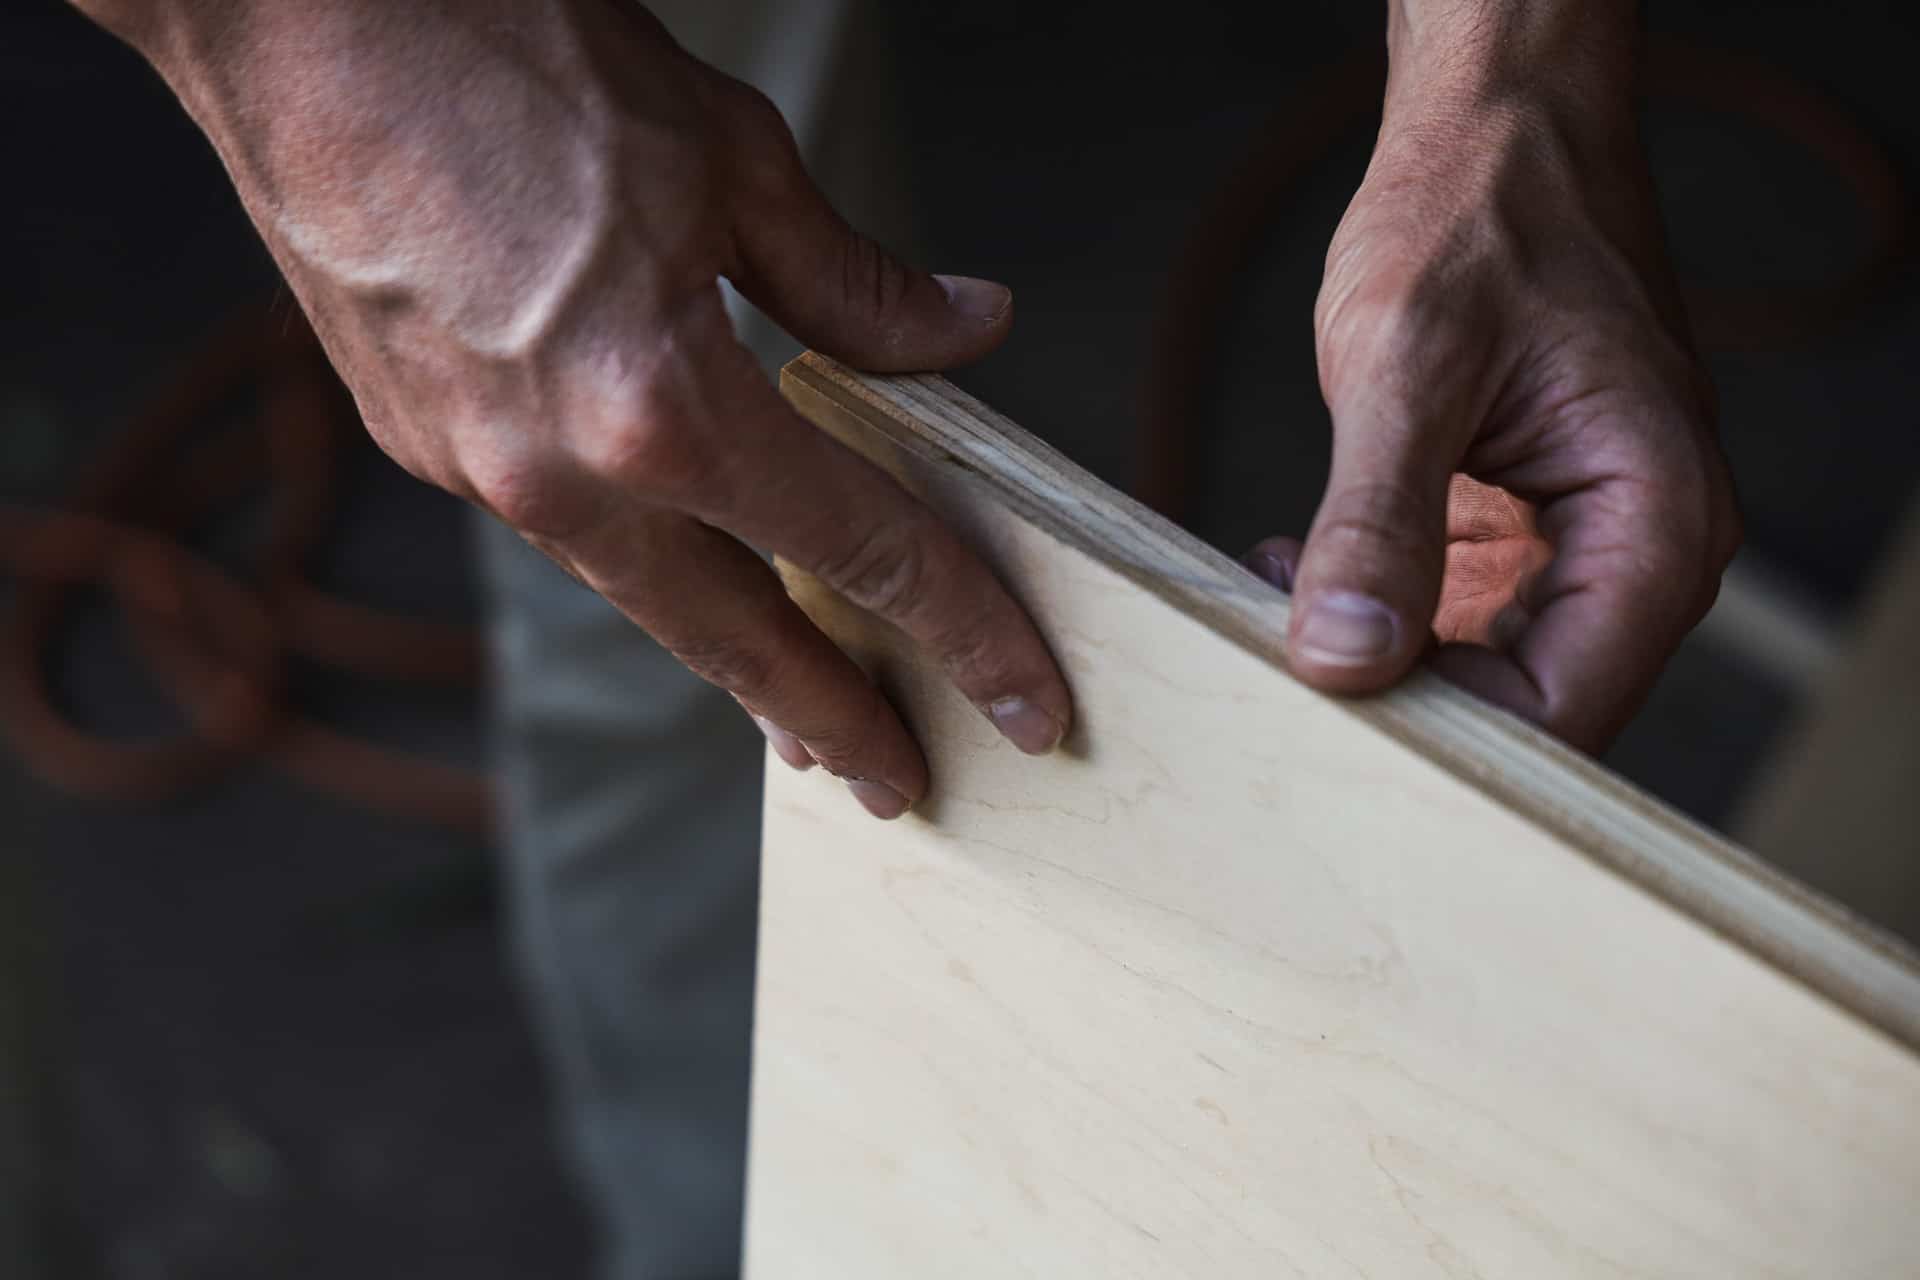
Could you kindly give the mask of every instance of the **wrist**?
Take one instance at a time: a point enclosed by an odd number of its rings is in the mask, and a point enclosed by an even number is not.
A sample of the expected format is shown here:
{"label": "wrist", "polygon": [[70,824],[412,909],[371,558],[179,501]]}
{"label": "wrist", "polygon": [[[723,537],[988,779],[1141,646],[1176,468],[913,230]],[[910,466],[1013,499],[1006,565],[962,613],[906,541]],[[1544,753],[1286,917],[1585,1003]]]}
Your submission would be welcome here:
{"label": "wrist", "polygon": [[1604,138],[1632,128],[1638,37],[1638,4],[1633,0],[1389,0],[1388,40],[1390,67],[1383,132],[1445,118],[1544,117],[1558,130]]}

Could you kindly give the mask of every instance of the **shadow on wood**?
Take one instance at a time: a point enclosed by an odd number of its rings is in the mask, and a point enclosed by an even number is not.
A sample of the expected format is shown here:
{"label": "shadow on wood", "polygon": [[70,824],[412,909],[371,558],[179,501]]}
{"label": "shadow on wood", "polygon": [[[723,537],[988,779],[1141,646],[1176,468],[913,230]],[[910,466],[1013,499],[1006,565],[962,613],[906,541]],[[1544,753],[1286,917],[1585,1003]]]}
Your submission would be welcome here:
{"label": "shadow on wood", "polygon": [[812,355],[790,366],[783,385],[805,415],[895,474],[983,551],[1053,644],[1077,695],[1081,749],[1036,761],[1020,756],[891,629],[802,579],[789,580],[810,614],[884,682],[929,751],[934,802],[891,826],[865,818],[833,778],[772,767],[768,789],[747,1237],[749,1271],[760,1280],[915,1276],[1886,1276],[1907,1271],[1920,1240],[1920,970],[1903,950],[1763,865],[1521,724],[1431,679],[1361,704],[1314,695],[1284,672],[1285,597],[1114,492],[936,377],[865,378]]}

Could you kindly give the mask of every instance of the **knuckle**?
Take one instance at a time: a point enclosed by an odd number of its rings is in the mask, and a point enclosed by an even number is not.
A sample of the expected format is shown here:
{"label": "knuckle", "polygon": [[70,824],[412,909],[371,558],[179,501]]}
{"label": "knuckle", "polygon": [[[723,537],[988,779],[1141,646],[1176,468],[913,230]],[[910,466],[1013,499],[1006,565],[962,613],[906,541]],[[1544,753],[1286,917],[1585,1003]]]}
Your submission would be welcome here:
{"label": "knuckle", "polygon": [[888,755],[889,719],[893,714],[878,692],[868,685],[864,695],[853,704],[838,708],[835,715],[809,727],[802,737],[809,751],[826,771],[838,777],[862,777],[871,775],[884,757]]}
{"label": "knuckle", "polygon": [[896,619],[919,605],[929,581],[928,553],[923,540],[897,528],[874,522],[816,570],[818,576],[851,602],[872,613]]}
{"label": "knuckle", "polygon": [[991,605],[966,612],[957,626],[942,628],[930,637],[926,647],[936,656],[949,679],[970,698],[980,704],[1013,691],[1039,688],[1049,682],[1050,661],[1044,645],[1026,625],[1016,603],[1002,608]]}
{"label": "knuckle", "polygon": [[997,690],[1012,687],[1015,673],[1006,659],[1005,648],[996,634],[988,628],[984,617],[968,618],[964,627],[936,636],[931,646],[939,656],[944,668],[955,683],[970,692],[976,689]]}
{"label": "knuckle", "polygon": [[1412,486],[1381,481],[1358,484],[1343,489],[1330,500],[1313,538],[1320,546],[1339,550],[1375,548],[1426,556],[1435,540],[1427,536],[1437,517],[1434,502]]}
{"label": "knuckle", "polygon": [[706,452],[698,432],[691,429],[681,398],[670,382],[658,374],[639,377],[613,397],[600,427],[586,434],[576,448],[585,471],[623,490],[651,497],[670,498],[695,490],[706,470]]}
{"label": "knuckle", "polygon": [[576,475],[545,450],[494,441],[482,447],[468,449],[461,455],[460,470],[466,496],[519,532],[545,539],[562,539],[576,532],[593,513]]}
{"label": "knuckle", "polygon": [[840,288],[843,307],[852,314],[866,314],[880,321],[895,313],[908,290],[909,280],[905,267],[868,236],[854,233],[842,237]]}
{"label": "knuckle", "polygon": [[1327,277],[1315,302],[1314,327],[1317,368],[1323,392],[1331,407],[1385,389],[1408,401],[1456,398],[1484,378],[1496,352],[1512,347],[1518,315],[1509,271],[1499,266],[1488,248],[1470,243],[1449,243],[1442,254],[1426,243],[1398,241],[1398,251],[1370,246],[1364,255],[1370,266],[1345,266],[1341,278]]}
{"label": "knuckle", "polygon": [[751,706],[761,705],[775,697],[779,690],[778,665],[770,654],[738,637],[717,637],[705,640],[683,641],[672,646],[673,655],[689,670],[702,679],[732,694],[741,701]]}
{"label": "knuckle", "polygon": [[869,735],[846,723],[835,722],[816,728],[803,739],[808,750],[826,771],[838,777],[863,775],[865,771],[866,751]]}
{"label": "knuckle", "polygon": [[1315,308],[1315,340],[1322,386],[1333,391],[1357,379],[1371,377],[1377,369],[1397,367],[1415,353],[1440,324],[1446,305],[1430,290],[1419,289],[1414,281],[1390,278],[1335,292],[1323,289]]}

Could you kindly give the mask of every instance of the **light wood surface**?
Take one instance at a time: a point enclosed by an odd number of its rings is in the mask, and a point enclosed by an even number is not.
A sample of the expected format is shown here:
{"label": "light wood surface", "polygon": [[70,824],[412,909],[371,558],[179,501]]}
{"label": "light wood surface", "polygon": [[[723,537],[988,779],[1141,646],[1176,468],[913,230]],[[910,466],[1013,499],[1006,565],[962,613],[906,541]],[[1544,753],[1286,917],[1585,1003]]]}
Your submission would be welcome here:
{"label": "light wood surface", "polygon": [[1586,762],[1432,680],[1364,705],[1330,702],[1294,682],[1278,660],[1285,599],[1093,480],[937,378],[864,379],[810,356],[788,369],[786,391],[807,416],[887,466],[965,532],[1036,616],[1073,682],[1080,720],[1067,750],[1039,762],[1019,756],[890,629],[797,579],[807,609],[882,680],[928,748],[936,791],[914,816],[886,826],[864,817],[834,778],[769,768],[747,1230],[748,1270],[755,1279],[905,1277],[1908,1276],[1920,1249],[1920,972],[1901,950]]}

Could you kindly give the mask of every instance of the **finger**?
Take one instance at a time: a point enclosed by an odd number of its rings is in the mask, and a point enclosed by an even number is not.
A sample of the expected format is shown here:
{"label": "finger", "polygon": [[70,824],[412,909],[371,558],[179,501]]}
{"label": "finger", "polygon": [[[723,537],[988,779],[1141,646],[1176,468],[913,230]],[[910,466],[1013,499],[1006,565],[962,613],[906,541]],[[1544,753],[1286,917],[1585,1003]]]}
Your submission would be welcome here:
{"label": "finger", "polygon": [[1446,564],[1439,603],[1431,628],[1442,643],[1461,641],[1500,648],[1508,647],[1527,618],[1518,597],[1551,559],[1551,549],[1538,532],[1533,507],[1506,490],[1457,473],[1451,478],[1448,495]]}
{"label": "finger", "polygon": [[1416,427],[1413,419],[1395,406],[1370,404],[1352,412],[1336,410],[1333,455],[1327,490],[1298,562],[1288,643],[1290,667],[1307,683],[1332,692],[1357,693],[1380,689],[1401,677],[1427,647],[1444,568],[1446,492],[1454,462],[1445,441]]}
{"label": "finger", "polygon": [[[802,419],[772,388],[749,352],[733,339],[715,290],[684,307],[670,337],[673,358],[659,361],[650,374],[638,414],[645,429],[575,446],[592,457],[588,470],[610,478],[633,497],[673,507],[790,561],[854,603],[898,626],[924,649],[1000,732],[1022,750],[1036,755],[1056,747],[1071,721],[1072,705],[1065,681],[1033,623],[983,562],[885,472]],[[807,739],[798,725],[781,725]]]}
{"label": "finger", "polygon": [[[695,515],[787,559],[856,604],[898,626],[936,660],[963,694],[1017,747],[1033,755],[1056,747],[1071,721],[1072,705],[1066,682],[1034,624],[988,567],[931,512],[880,469],[800,418],[756,372],[738,371],[711,380],[727,397],[713,406],[737,436],[713,485],[692,503]],[[751,369],[751,357],[736,346],[737,358]]]}
{"label": "finger", "polygon": [[1543,506],[1540,525],[1554,546],[1553,560],[1520,594],[1526,620],[1504,651],[1469,645],[1445,645],[1435,657],[1434,668],[1445,677],[1537,723],[1580,749],[1596,752],[1604,748],[1637,709],[1680,641],[1710,606],[1719,575],[1704,568],[1699,539],[1689,533],[1689,523],[1628,481],[1609,481]]}
{"label": "finger", "polygon": [[734,261],[726,273],[739,290],[800,341],[858,367],[885,372],[946,369],[978,359],[1002,343],[1012,323],[1012,295],[1003,285],[971,277],[930,275],[908,265],[849,225],[830,205],[806,173],[790,132],[770,104],[756,95],[743,100],[747,123],[737,131],[738,146],[750,158],[744,179],[735,188]]}
{"label": "finger", "polygon": [[1281,536],[1264,539],[1242,556],[1242,564],[1283,592],[1292,592],[1303,544],[1299,539]]}
{"label": "finger", "polygon": [[811,769],[817,763],[801,741],[765,717],[749,713],[754,722],[762,731],[773,751],[788,765],[798,771],[804,772]]}
{"label": "finger", "polygon": [[731,693],[767,732],[777,754],[796,768],[816,762],[847,781],[855,797],[878,818],[896,818],[924,795],[929,780],[923,757],[898,715],[864,673],[822,633],[788,597],[772,569],[740,542],[689,517],[629,502],[563,547],[546,548],[701,677]]}
{"label": "finger", "polygon": [[1528,587],[1551,559],[1551,550],[1543,540],[1515,538],[1482,542],[1454,541],[1448,544],[1441,599],[1431,627],[1436,639],[1443,644],[1456,641],[1505,649],[1530,619],[1522,602]]}

